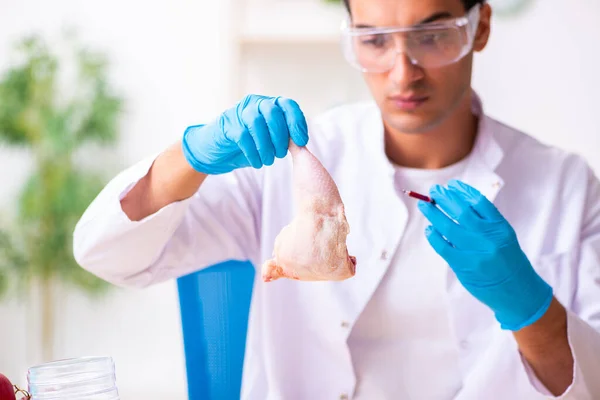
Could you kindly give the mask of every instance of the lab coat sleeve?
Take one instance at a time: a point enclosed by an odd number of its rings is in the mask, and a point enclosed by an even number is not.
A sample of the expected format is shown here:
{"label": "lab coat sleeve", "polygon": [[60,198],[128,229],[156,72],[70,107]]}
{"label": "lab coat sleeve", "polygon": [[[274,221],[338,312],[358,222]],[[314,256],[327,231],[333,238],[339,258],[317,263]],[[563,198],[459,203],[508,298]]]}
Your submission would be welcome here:
{"label": "lab coat sleeve", "polygon": [[239,170],[228,174],[209,176],[195,195],[185,200],[173,203],[140,221],[131,221],[122,210],[120,201],[139,180],[146,175],[156,157],[150,157],[127,169],[112,179],[85,211],[75,228],[73,242],[75,260],[85,269],[105,280],[119,286],[143,287],[187,274],[225,260],[255,260],[258,249],[258,225],[260,210],[260,192],[257,174],[253,169]]}
{"label": "lab coat sleeve", "polygon": [[600,399],[600,183],[588,167],[585,172],[588,177],[587,193],[580,244],[573,259],[576,264],[570,266],[576,268],[577,275],[572,307],[567,312],[567,330],[569,343],[574,357],[574,367],[572,384],[563,394],[557,397],[552,396],[535,375],[530,366],[523,360],[529,377],[532,384],[540,394],[546,395],[548,399],[573,400],[595,400]]}

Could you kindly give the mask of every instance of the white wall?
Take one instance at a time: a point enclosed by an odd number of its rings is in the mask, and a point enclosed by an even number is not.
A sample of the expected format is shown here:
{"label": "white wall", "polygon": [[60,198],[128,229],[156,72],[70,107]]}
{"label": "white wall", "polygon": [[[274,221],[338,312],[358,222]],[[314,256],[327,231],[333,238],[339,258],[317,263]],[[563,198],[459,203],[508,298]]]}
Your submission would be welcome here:
{"label": "white wall", "polygon": [[[152,2],[108,0],[83,1],[71,0],[0,0],[0,69],[10,40],[32,28],[40,28],[54,33],[62,21],[74,21],[83,28],[84,37],[108,50],[114,59],[114,80],[128,96],[128,111],[123,123],[123,135],[115,168],[130,163],[176,139],[186,125],[207,119],[232,102],[231,94],[249,91],[288,95],[297,98],[309,115],[345,99],[355,99],[367,95],[358,76],[345,67],[335,44],[253,44],[245,46],[241,56],[248,67],[235,77],[231,38],[229,1],[167,0]],[[596,0],[538,0],[526,14],[513,20],[495,20],[490,46],[476,60],[474,85],[483,98],[489,113],[548,142],[581,153],[600,173],[600,101],[596,98],[600,88],[600,2]],[[63,357],[90,354],[111,354],[116,360],[123,399],[185,399],[184,371],[176,293],[172,282],[141,291],[115,290],[114,294],[100,302],[91,302],[72,292],[65,296],[56,355]],[[0,371],[13,376],[22,375],[27,367],[24,310],[10,302],[0,307]],[[2,150],[0,154],[0,207],[4,207],[18,188],[27,172],[27,159],[19,153]],[[238,79],[246,86],[230,88]]]}
{"label": "white wall", "polygon": [[548,143],[582,154],[600,175],[600,100],[598,96],[600,89],[600,0],[533,0],[532,5],[523,15],[513,19],[496,19],[492,29],[492,36],[488,47],[476,60],[474,86],[481,94],[485,102],[484,106],[490,114],[531,134]]}

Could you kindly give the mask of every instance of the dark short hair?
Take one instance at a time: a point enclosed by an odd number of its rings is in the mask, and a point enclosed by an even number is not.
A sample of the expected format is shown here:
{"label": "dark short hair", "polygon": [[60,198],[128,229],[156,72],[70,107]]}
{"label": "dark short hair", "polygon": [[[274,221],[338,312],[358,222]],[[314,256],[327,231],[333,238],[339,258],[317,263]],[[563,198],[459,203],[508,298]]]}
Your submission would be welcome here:
{"label": "dark short hair", "polygon": [[[483,3],[486,0],[461,0],[465,7],[465,10],[467,10],[471,9],[474,5]],[[348,12],[350,12],[350,8],[349,1],[351,0],[343,0],[345,6]]]}

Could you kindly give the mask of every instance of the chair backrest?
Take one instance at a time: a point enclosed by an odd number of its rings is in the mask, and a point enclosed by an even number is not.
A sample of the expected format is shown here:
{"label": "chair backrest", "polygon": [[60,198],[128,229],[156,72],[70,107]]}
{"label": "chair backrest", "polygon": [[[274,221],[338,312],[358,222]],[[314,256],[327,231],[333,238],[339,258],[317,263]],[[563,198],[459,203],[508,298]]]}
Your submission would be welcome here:
{"label": "chair backrest", "polygon": [[189,400],[227,400],[240,398],[242,375],[249,311],[252,294],[255,270],[251,262],[227,261],[177,279],[185,357]]}

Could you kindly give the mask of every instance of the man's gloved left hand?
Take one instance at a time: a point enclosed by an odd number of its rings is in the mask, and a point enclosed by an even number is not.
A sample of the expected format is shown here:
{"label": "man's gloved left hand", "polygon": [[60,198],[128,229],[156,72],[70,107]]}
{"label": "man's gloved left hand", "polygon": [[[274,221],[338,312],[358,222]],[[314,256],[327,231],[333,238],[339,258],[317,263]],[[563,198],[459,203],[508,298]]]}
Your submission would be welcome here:
{"label": "man's gloved left hand", "polygon": [[519,245],[516,234],[509,223],[489,200],[474,188],[459,181],[452,180],[446,189],[436,184],[430,191],[430,196],[438,205],[420,201],[419,208],[432,225],[426,229],[426,235],[432,247],[450,266],[463,286],[475,297],[492,309],[502,328],[515,331],[536,322],[547,310],[553,298],[553,290],[536,272]]}

